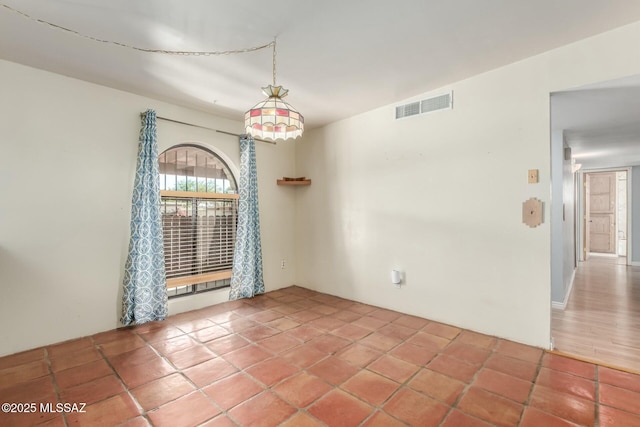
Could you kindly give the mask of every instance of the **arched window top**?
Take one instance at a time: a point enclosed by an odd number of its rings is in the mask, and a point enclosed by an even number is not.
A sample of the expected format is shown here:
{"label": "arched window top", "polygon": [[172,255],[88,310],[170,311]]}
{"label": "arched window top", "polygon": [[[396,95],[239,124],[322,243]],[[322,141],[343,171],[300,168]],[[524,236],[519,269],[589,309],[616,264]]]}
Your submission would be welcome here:
{"label": "arched window top", "polygon": [[199,146],[185,144],[172,147],[159,155],[160,190],[236,194],[237,190],[236,180],[224,160],[211,151]]}

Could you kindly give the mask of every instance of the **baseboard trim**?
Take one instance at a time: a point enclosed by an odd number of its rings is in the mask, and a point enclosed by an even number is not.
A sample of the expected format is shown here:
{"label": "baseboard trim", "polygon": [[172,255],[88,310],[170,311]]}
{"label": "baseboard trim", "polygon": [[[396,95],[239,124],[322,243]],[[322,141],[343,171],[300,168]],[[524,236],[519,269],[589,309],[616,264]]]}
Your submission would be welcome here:
{"label": "baseboard trim", "polygon": [[553,309],[565,310],[568,303],[568,301],[572,291],[575,279],[576,269],[574,268],[570,282],[569,288],[567,292],[563,301],[562,302],[552,301],[552,305],[551,303]]}
{"label": "baseboard trim", "polygon": [[629,264],[629,265],[634,266],[640,267],[640,262],[638,261],[631,261]]}
{"label": "baseboard trim", "polygon": [[593,257],[612,258],[616,258],[620,256],[616,253],[611,253],[613,254],[605,253],[591,252],[590,251],[589,256]]}

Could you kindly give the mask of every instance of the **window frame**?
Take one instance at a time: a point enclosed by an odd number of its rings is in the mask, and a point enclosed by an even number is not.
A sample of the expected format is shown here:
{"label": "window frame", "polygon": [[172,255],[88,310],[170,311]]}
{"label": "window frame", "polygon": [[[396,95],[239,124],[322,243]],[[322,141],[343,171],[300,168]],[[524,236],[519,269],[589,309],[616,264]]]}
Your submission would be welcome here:
{"label": "window frame", "polygon": [[[221,163],[230,177],[228,179],[233,185],[235,193],[224,193],[195,191],[173,190],[160,190],[160,194],[162,202],[168,199],[176,199],[191,200],[191,204],[196,204],[200,201],[223,200],[228,200],[233,202],[233,219],[235,222],[233,229],[233,241],[232,256],[235,249],[235,233],[237,226],[237,218],[239,195],[237,192],[237,180],[227,162],[219,155],[210,149],[199,145],[191,144],[179,144],[170,147],[159,154],[158,160],[166,153],[171,150],[182,148],[192,148],[203,152],[214,157],[217,161]],[[179,288],[191,288],[191,290],[170,296],[171,297],[183,296],[222,288],[230,286],[228,284],[211,288],[207,285],[212,282],[227,281],[231,278],[232,272],[232,268],[223,270],[194,274],[186,274],[166,279],[166,286],[168,291],[173,291],[177,292]],[[176,182],[184,175],[172,174],[176,178]],[[202,285],[205,285],[205,289],[199,290]],[[165,232],[164,223],[163,225],[163,235]],[[196,239],[194,235],[194,245]]]}

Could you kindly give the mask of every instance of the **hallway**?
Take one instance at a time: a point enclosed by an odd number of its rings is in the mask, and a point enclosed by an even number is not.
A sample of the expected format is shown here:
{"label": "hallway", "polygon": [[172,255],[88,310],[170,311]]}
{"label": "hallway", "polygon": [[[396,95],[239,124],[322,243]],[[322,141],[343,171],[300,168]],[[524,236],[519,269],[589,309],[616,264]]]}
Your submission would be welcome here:
{"label": "hallway", "polygon": [[573,290],[565,310],[552,309],[552,332],[556,351],[573,355],[635,372],[640,372],[640,267],[625,266],[625,258],[592,256],[589,260],[578,264]]}

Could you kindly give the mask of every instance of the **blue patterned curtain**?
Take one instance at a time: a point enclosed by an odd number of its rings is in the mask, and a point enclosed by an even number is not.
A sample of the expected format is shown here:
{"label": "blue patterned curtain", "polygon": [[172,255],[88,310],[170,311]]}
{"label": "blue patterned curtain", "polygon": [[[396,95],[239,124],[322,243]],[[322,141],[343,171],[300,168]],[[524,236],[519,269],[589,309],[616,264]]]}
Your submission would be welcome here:
{"label": "blue patterned curtain", "polygon": [[168,311],[163,245],[163,240],[160,204],[158,157],[156,134],[156,113],[152,109],[143,114],[136,173],[132,200],[131,223],[131,233],[128,256],[125,268],[122,323],[126,325],[142,323],[155,320],[162,320],[166,318]]}
{"label": "blue patterned curtain", "polygon": [[265,289],[263,279],[262,261],[258,201],[258,192],[254,138],[244,134],[240,139],[240,165],[238,221],[231,282],[230,300],[252,297],[257,294],[264,293]]}

